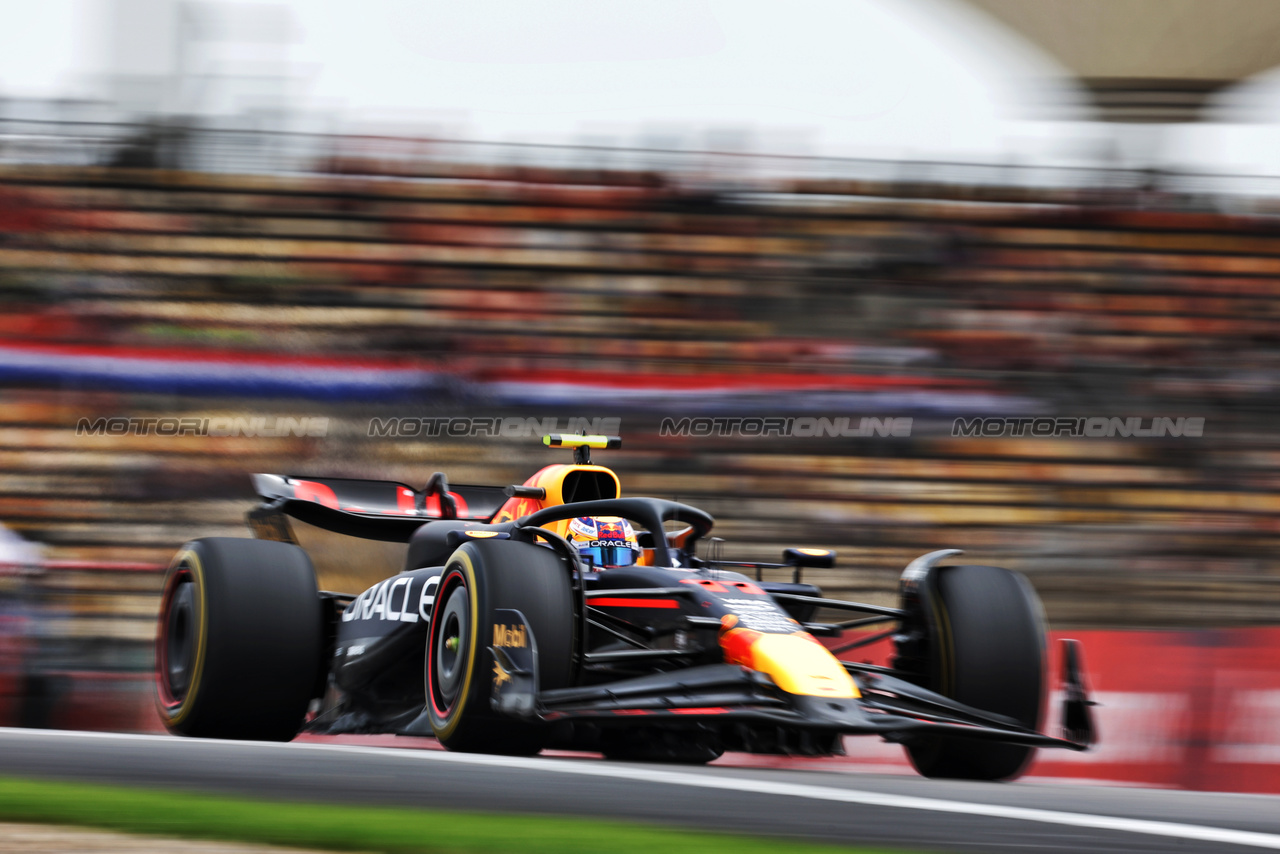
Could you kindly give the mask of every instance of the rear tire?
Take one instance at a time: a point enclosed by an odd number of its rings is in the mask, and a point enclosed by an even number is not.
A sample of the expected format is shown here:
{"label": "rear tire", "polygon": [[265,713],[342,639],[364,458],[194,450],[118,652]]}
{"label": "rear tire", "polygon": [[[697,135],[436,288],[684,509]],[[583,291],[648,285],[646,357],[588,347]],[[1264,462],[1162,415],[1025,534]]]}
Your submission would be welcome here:
{"label": "rear tire", "polygon": [[574,615],[570,576],[562,558],[551,549],[513,540],[483,540],[463,543],[446,562],[433,605],[427,641],[425,677],[426,709],[435,736],[446,749],[467,752],[514,754],[537,754],[547,737],[545,727],[498,714],[490,708],[494,663],[488,649],[493,636],[494,612],[500,609],[518,610],[525,616],[537,647],[538,687],[542,691],[570,685],[574,636]]}
{"label": "rear tire", "polygon": [[318,681],[324,650],[322,611],[311,560],[301,548],[280,542],[231,538],[206,538],[189,542],[174,559],[165,578],[157,633],[156,666],[157,708],[164,724],[172,732],[186,736],[287,742],[299,732]]}
{"label": "rear tire", "polygon": [[[1045,664],[1046,632],[1041,604],[1033,588],[1022,574],[995,567],[970,565],[942,567],[932,573],[932,584],[924,586],[920,600],[929,634],[929,665],[919,680],[929,688],[967,705],[1013,718],[1028,728],[1039,729],[1045,703]],[[925,777],[997,781],[1017,778],[1035,755],[1035,747],[947,736],[923,736],[905,745],[912,764]]]}

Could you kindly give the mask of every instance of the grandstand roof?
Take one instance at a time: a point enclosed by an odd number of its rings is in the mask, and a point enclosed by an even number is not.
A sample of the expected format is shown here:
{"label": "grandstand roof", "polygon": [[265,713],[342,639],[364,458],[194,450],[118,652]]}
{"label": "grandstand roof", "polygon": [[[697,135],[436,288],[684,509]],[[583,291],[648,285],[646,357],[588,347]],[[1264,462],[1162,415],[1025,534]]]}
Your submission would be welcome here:
{"label": "grandstand roof", "polygon": [[968,0],[970,5],[979,8],[1044,49],[1078,77],[1093,96],[1102,118],[1120,121],[1190,121],[1198,118],[1199,110],[1210,96],[1248,77],[1280,65],[1280,4],[1270,0]]}

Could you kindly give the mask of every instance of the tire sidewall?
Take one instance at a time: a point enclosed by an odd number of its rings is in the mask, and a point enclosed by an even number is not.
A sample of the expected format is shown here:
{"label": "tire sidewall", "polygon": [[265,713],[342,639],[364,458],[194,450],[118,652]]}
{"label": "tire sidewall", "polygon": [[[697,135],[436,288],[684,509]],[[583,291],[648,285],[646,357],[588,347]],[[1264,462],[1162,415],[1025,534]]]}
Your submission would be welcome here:
{"label": "tire sidewall", "polygon": [[[196,707],[203,673],[208,633],[207,600],[203,565],[197,550],[190,544],[177,553],[168,568],[162,590],[159,624],[156,636],[156,702],[159,715],[166,728],[174,730],[187,723]],[[168,686],[169,611],[179,587],[184,584],[192,584],[195,602],[193,638],[195,649],[186,692],[181,699],[174,697]]]}
{"label": "tire sidewall", "polygon": [[[450,559],[441,578],[432,607],[427,643],[426,684],[426,707],[433,732],[442,743],[447,743],[470,716],[470,709],[477,708],[488,698],[475,695],[488,693],[483,690],[483,679],[477,678],[476,665],[478,658],[488,658],[487,653],[482,657],[479,648],[480,602],[475,570],[471,555],[463,549],[459,549]],[[468,596],[468,623],[460,663],[463,668],[462,682],[452,703],[443,709],[437,701],[438,677],[434,664],[439,635],[445,628],[440,617],[450,597],[460,586],[466,589]]]}
{"label": "tire sidewall", "polygon": [[[558,555],[549,549],[518,541],[498,540],[465,543],[447,560],[433,606],[427,635],[424,679],[426,711],[434,733],[446,749],[473,752],[512,753],[537,753],[545,736],[545,727],[498,714],[491,708],[493,659],[486,639],[492,638],[495,610],[516,609],[525,615],[538,648],[539,690],[564,687],[570,683],[573,640],[573,619],[569,573]],[[445,709],[439,702],[435,652],[445,627],[439,618],[459,585],[467,586],[469,625],[466,630],[463,682],[453,702]]]}

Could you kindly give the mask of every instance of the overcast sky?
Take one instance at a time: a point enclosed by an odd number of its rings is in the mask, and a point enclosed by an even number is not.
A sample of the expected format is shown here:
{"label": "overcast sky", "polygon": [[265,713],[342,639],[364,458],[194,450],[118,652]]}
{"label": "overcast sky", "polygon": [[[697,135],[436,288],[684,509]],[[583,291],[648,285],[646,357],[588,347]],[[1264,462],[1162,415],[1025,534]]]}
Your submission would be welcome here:
{"label": "overcast sky", "polygon": [[[284,3],[292,42],[265,62],[262,45],[207,44],[190,63],[200,69],[271,75],[287,71],[289,104],[351,124],[444,128],[469,137],[490,140],[662,142],[697,145],[750,135],[767,150],[854,156],[1064,161],[1095,156],[1111,138],[1109,130],[1081,122],[1049,121],[1026,107],[1045,101],[1039,84],[1059,71],[1051,59],[955,0],[548,0],[363,0],[359,3],[293,0]],[[0,95],[94,97],[103,94],[114,3],[155,4],[166,0],[44,0],[9,4],[0,38]],[[1274,171],[1276,127],[1220,125],[1126,138],[1159,149],[1158,157],[1176,163]],[[1253,85],[1264,103],[1280,90],[1269,78]]]}

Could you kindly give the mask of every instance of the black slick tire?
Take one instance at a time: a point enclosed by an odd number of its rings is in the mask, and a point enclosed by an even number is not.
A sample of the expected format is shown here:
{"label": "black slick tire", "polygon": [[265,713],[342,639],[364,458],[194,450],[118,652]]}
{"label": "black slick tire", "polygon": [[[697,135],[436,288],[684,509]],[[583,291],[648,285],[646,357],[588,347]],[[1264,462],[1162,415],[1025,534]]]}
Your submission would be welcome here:
{"label": "black slick tire", "polygon": [[562,558],[551,549],[513,540],[477,540],[462,544],[446,562],[433,604],[427,641],[425,674],[426,710],[435,736],[447,750],[507,754],[531,754],[539,752],[547,736],[544,727],[497,714],[491,707],[494,662],[488,648],[493,637],[494,613],[501,608],[521,611],[536,642],[539,690],[567,687],[571,681],[574,621],[570,576]]}
{"label": "black slick tire", "polygon": [[161,720],[171,732],[194,737],[275,741],[289,741],[299,732],[317,684],[324,651],[322,611],[311,560],[300,547],[280,542],[232,538],[203,538],[187,543],[170,564],[163,588],[156,647],[156,699]]}
{"label": "black slick tire", "polygon": [[[938,568],[922,592],[921,603],[929,630],[931,654],[927,673],[921,674],[925,686],[969,706],[1013,718],[1027,728],[1038,729],[1042,721],[1046,686],[1046,631],[1041,604],[1029,581],[1019,573],[991,566],[965,565]],[[948,736],[923,736],[905,744],[912,765],[925,777],[995,781],[1009,780],[1021,775],[1035,755],[1035,747]]]}

